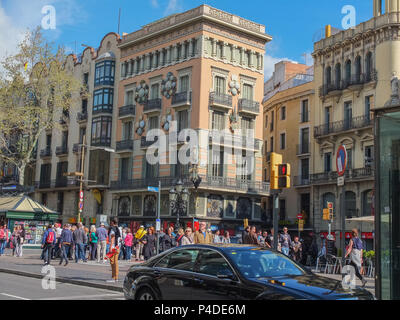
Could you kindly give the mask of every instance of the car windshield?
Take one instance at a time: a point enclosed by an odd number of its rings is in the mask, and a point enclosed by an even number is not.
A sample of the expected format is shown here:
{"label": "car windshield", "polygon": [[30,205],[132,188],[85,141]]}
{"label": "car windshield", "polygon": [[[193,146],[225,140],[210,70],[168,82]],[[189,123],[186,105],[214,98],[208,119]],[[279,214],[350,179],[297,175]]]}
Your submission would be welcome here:
{"label": "car windshield", "polygon": [[237,267],[244,276],[248,278],[272,278],[288,276],[297,276],[306,274],[307,273],[292,261],[282,254],[259,248],[255,248],[253,249],[239,250],[231,249],[227,251],[228,256],[233,260]]}

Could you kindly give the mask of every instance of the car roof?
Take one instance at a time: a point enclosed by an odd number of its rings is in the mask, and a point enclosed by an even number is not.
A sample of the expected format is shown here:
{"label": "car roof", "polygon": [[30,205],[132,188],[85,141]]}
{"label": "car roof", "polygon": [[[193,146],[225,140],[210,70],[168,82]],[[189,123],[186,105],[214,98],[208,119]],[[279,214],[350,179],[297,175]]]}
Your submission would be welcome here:
{"label": "car roof", "polygon": [[206,249],[204,248],[214,249],[218,249],[222,251],[225,251],[229,249],[244,250],[249,249],[247,250],[262,249],[269,250],[268,248],[264,248],[256,245],[240,244],[236,244],[230,243],[232,244],[197,244],[184,246],[178,247],[178,248],[182,249],[190,247],[191,248],[201,248]]}

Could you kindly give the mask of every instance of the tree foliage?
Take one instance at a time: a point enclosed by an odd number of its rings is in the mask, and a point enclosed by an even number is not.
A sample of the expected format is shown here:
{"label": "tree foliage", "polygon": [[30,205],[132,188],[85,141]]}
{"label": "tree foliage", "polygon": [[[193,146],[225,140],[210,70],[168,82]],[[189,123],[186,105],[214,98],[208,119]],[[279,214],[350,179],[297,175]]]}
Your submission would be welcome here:
{"label": "tree foliage", "polygon": [[24,176],[26,167],[32,165],[40,136],[47,131],[55,129],[60,130],[61,126],[58,120],[64,115],[68,116],[70,110],[75,103],[84,89],[80,81],[73,76],[72,71],[65,68],[66,58],[63,46],[53,49],[53,45],[43,38],[40,27],[26,33],[25,39],[20,43],[16,54],[5,57],[0,63],[3,70],[0,74],[0,162],[14,165],[18,169],[20,185],[24,185]]}

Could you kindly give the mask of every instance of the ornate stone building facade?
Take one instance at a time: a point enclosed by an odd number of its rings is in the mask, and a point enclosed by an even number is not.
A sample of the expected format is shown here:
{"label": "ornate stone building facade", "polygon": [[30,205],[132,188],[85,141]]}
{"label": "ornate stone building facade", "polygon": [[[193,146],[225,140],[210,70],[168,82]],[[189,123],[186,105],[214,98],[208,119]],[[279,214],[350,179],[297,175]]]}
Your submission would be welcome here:
{"label": "ornate stone building facade", "polygon": [[86,85],[87,93],[80,93],[77,105],[71,106],[70,114],[58,114],[54,116],[54,120],[62,125],[62,130],[55,129],[42,135],[39,140],[36,165],[35,191],[34,196],[37,201],[62,214],[63,222],[76,223],[78,215],[79,193],[79,183],[77,177],[65,177],[64,173],[81,171],[82,144],[86,144],[84,162],[84,206],[82,215],[83,221],[86,225],[99,223],[98,219],[100,215],[111,215],[111,196],[109,192],[110,176],[110,165],[115,154],[109,152],[115,147],[115,138],[117,111],[117,92],[120,70],[118,42],[120,37],[114,33],[109,33],[102,40],[98,49],[87,47],[80,56],[68,55],[66,63],[67,70]]}
{"label": "ornate stone building facade", "polygon": [[[175,222],[176,218],[169,208],[169,191],[180,178],[191,193],[187,209],[181,217],[186,224],[197,218],[230,230],[243,225],[243,219],[247,218],[255,223],[261,223],[261,197],[268,194],[268,184],[262,182],[262,115],[260,111],[260,103],[263,95],[264,59],[265,45],[272,38],[264,33],[266,27],[219,10],[203,5],[186,12],[173,15],[152,23],[135,32],[125,35],[119,45],[121,52],[121,80],[118,94],[119,116],[117,128],[117,157],[113,165],[111,188],[113,196],[113,212],[122,222],[151,225],[155,222],[157,201],[155,195],[147,191],[148,186],[157,187],[160,180],[162,185],[161,206],[162,222]],[[178,162],[174,164],[169,161],[183,148],[187,147],[188,140],[184,137],[177,138],[176,149],[161,150],[159,156],[167,162],[150,165],[145,154],[155,141],[146,137],[150,129],[158,129],[169,138],[173,136],[173,123],[176,123],[178,133],[187,128],[195,130],[199,145],[193,155],[193,163],[198,162],[197,173],[203,180],[196,192],[191,181],[192,165]],[[232,145],[232,139],[241,139],[240,128],[255,129],[250,152],[253,156],[253,165],[255,169],[251,174],[239,176],[235,160],[228,162],[221,153],[216,154],[211,148],[215,141],[214,136],[222,132],[221,146]],[[233,148],[243,154],[246,146],[242,144]]]}

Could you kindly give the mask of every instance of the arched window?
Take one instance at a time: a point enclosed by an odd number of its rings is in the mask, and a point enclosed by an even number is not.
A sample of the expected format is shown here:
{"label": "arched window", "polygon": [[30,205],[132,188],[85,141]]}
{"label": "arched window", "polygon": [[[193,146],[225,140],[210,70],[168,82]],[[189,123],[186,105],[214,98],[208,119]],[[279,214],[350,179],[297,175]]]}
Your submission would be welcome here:
{"label": "arched window", "polygon": [[356,199],[356,195],[354,192],[348,191],[347,191],[345,195],[345,210],[347,219],[348,218],[357,217]]}
{"label": "arched window", "polygon": [[329,85],[327,86],[331,85],[332,76],[331,72],[332,74],[332,69],[330,66],[326,68],[326,85]]}
{"label": "arched window", "polygon": [[351,80],[351,61],[349,60],[346,61],[345,70],[345,78],[347,85],[349,85]]}
{"label": "arched window", "polygon": [[361,77],[361,57],[359,56],[357,56],[355,60],[355,79],[356,83],[360,83]]}
{"label": "arched window", "polygon": [[339,62],[337,65],[336,63],[335,72],[335,84],[338,89],[340,87],[340,83],[342,79],[341,78],[341,65]]}
{"label": "arched window", "polygon": [[370,52],[368,52],[366,56],[365,66],[366,80],[367,82],[371,81],[372,77],[372,68],[373,64],[372,59],[372,53]]}

